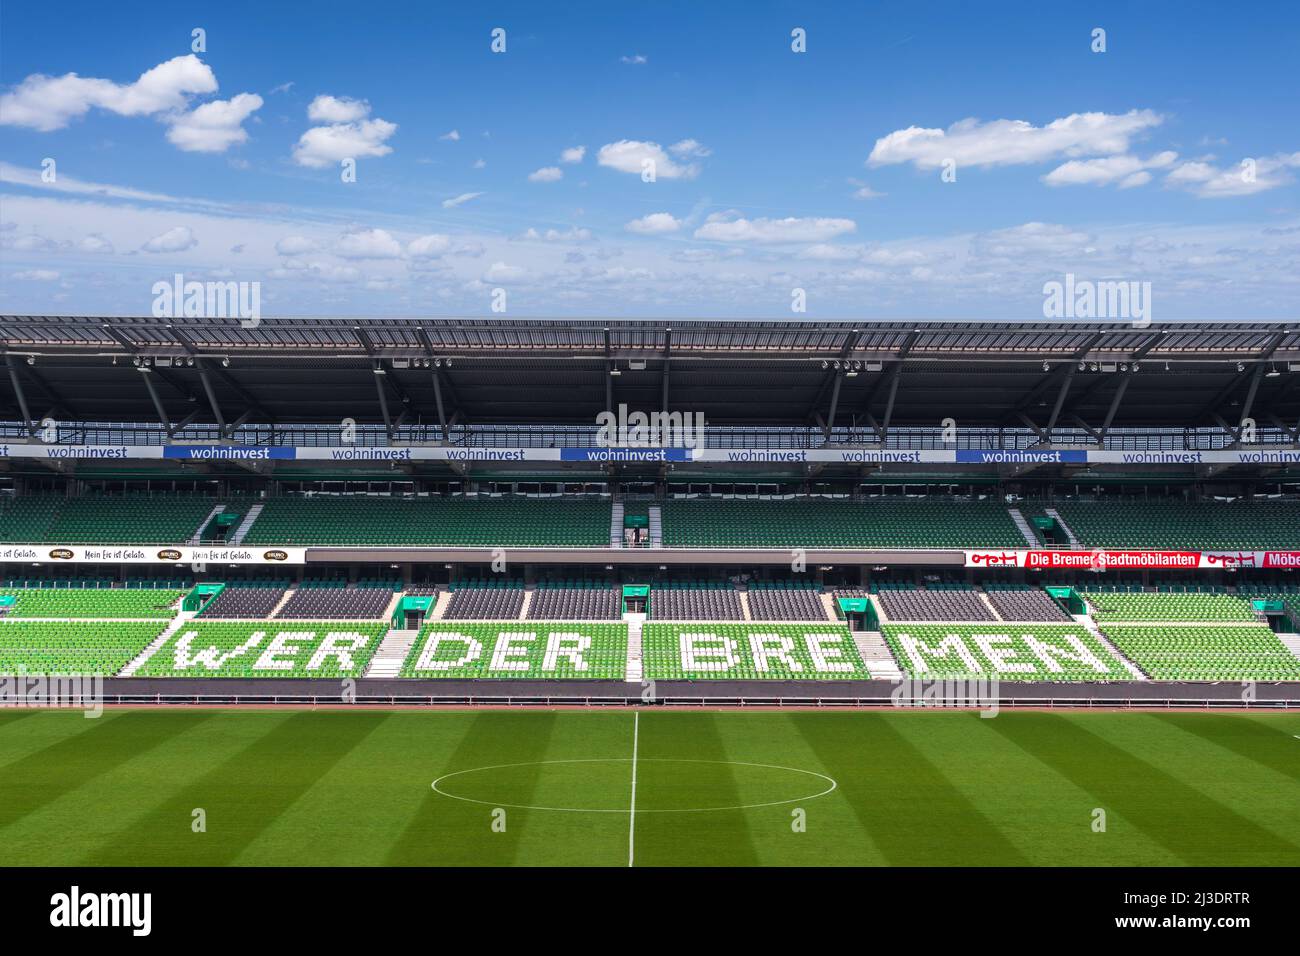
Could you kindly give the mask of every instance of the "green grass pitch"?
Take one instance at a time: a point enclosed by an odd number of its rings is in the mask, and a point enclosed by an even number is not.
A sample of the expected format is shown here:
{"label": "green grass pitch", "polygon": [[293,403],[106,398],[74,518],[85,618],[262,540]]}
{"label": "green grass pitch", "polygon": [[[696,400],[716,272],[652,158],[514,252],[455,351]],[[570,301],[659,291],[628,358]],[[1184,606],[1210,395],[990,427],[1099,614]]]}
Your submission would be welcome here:
{"label": "green grass pitch", "polygon": [[[1300,859],[1300,715],[1005,712],[989,720],[969,712],[456,711],[317,710],[111,710],[94,720],[72,711],[0,711],[0,839],[9,865],[272,865],[629,865],[882,865],[1297,865]],[[204,814],[207,832],[194,832],[195,810]],[[1097,809],[1105,812],[1105,832],[1094,832]]]}

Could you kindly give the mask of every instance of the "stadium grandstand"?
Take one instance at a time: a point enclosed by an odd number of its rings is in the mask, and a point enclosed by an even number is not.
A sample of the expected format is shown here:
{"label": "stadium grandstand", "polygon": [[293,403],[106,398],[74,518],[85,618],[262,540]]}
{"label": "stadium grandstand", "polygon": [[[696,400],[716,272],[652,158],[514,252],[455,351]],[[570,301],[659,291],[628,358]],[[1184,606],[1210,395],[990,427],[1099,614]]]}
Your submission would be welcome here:
{"label": "stadium grandstand", "polygon": [[1087,693],[1209,694],[1225,682],[1300,683],[1300,333],[1283,324],[930,323],[485,319],[265,319],[253,326],[185,319],[2,316],[6,372],[0,442],[0,673],[98,675],[134,694],[188,687],[243,688],[353,678],[387,696],[508,681],[563,694],[636,695],[648,680],[708,698],[718,686],[868,697],[899,678],[988,678]]}

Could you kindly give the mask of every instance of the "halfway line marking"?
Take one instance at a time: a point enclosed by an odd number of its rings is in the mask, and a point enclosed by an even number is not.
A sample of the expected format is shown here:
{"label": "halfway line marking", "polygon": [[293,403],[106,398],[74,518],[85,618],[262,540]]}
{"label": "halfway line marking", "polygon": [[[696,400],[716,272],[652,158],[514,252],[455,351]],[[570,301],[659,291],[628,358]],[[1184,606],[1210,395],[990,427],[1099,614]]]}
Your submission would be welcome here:
{"label": "halfway line marking", "polygon": [[636,801],[637,763],[639,736],[639,710],[634,715],[634,742],[632,762],[631,795],[629,829],[629,849],[628,866],[632,867],[634,863],[634,836]]}

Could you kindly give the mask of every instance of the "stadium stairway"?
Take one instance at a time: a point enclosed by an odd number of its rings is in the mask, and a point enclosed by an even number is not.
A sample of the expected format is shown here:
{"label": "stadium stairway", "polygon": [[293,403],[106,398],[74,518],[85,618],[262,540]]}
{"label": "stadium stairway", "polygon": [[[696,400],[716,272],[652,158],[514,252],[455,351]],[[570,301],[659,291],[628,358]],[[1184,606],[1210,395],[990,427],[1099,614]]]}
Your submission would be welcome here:
{"label": "stadium stairway", "polygon": [[840,615],[839,615],[834,593],[830,591],[822,590],[818,596],[823,606],[830,621],[841,621]]}
{"label": "stadium stairway", "polygon": [[271,611],[266,615],[267,619],[271,619],[276,618],[291,598],[295,593],[296,589],[292,588],[286,588],[280,599]]}
{"label": "stadium stairway", "polygon": [[749,604],[749,597],[747,589],[737,589],[742,612],[743,619],[747,621],[753,620]]}
{"label": "stadium stairway", "polygon": [[260,515],[264,507],[260,502],[251,506],[237,527],[234,533],[229,540],[231,545],[237,545],[241,544],[244,538],[254,523]]}
{"label": "stadium stairway", "polygon": [[529,588],[525,590],[523,601],[518,619],[521,620],[528,620],[530,615],[530,611],[534,596],[536,592],[535,588]]}
{"label": "stadium stairway", "polygon": [[638,613],[627,613],[623,617],[628,626],[628,633],[627,652],[625,670],[625,681],[631,683],[641,683],[643,675],[642,644],[642,630],[645,620],[645,615]]}
{"label": "stadium stairway", "polygon": [[1298,659],[1300,659],[1300,634],[1292,633],[1278,633],[1277,636],[1282,644]]}
{"label": "stadium stairway", "polygon": [[197,611],[181,611],[176,617],[171,620],[159,635],[134,658],[115,676],[122,677],[130,677],[184,625],[189,623],[196,615]]}
{"label": "stadium stairway", "polygon": [[368,678],[398,678],[404,662],[420,633],[419,629],[390,629],[379,645],[364,676]]}
{"label": "stadium stairway", "polygon": [[658,549],[663,547],[662,526],[662,508],[657,505],[650,505],[648,511],[649,547]]}
{"label": "stadium stairway", "polygon": [[448,589],[439,592],[435,603],[428,616],[430,620],[438,621],[444,619],[447,610],[452,600],[452,592]]}
{"label": "stadium stairway", "polygon": [[1145,681],[1150,679],[1147,675],[1124,655],[1113,644],[1102,632],[1090,616],[1086,615],[1070,615],[1074,620],[1086,629],[1096,640],[1103,647],[1131,673],[1134,680]]}
{"label": "stadium stairway", "polygon": [[1003,621],[1004,619],[993,604],[988,595],[983,590],[977,590],[976,593],[980,600],[987,608],[992,615],[994,620],[999,621]]}
{"label": "stadium stairway", "polygon": [[1072,550],[1078,550],[1082,549],[1082,545],[1080,541],[1055,508],[1044,508],[1044,514],[1054,519],[1058,525],[1065,533],[1068,541]]}
{"label": "stadium stairway", "polygon": [[610,548],[622,548],[624,532],[624,507],[622,502],[616,501],[612,503],[610,531]]}
{"label": "stadium stairway", "polygon": [[1017,508],[1008,508],[1008,511],[1014,523],[1030,548],[1039,548],[1040,544],[1032,528],[1022,512]]}
{"label": "stadium stairway", "polygon": [[188,544],[193,545],[197,545],[201,543],[202,537],[202,532],[207,528],[208,524],[214,520],[216,516],[224,511],[225,505],[219,503],[213,507],[188,540]]}
{"label": "stadium stairway", "polygon": [[854,631],[852,637],[860,657],[873,679],[901,680],[904,676],[888,647],[881,632],[877,631],[864,632]]}

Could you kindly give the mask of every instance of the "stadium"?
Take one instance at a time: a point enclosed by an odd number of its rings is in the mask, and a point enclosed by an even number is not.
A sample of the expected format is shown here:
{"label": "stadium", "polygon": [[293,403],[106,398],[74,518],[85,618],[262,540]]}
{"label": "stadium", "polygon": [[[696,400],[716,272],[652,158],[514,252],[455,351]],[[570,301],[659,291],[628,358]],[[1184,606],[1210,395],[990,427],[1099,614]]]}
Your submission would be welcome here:
{"label": "stadium", "polygon": [[[0,465],[0,672],[7,703],[107,707],[94,723],[71,711],[0,710],[0,826],[15,857],[57,864],[903,864],[1293,864],[1300,836],[1294,816],[1272,812],[1293,784],[1300,672],[1300,331],[1279,323],[1050,323],[491,319],[181,319],[5,315],[0,324],[7,374]],[[198,843],[190,830],[193,807],[228,823]],[[1096,840],[1094,809],[1108,807],[1116,840]],[[157,802],[138,808],[141,784],[158,787]],[[788,839],[802,813],[812,820],[803,838]]]}

